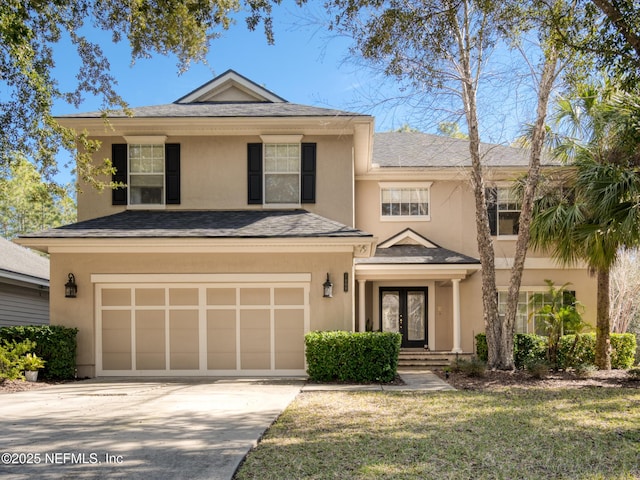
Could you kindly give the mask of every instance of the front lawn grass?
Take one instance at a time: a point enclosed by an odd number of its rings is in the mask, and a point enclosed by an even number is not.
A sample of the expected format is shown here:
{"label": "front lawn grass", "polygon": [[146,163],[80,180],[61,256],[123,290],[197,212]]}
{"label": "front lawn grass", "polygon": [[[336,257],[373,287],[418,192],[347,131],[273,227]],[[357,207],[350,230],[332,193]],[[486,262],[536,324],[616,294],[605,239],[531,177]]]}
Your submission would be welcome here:
{"label": "front lawn grass", "polygon": [[236,479],[547,479],[640,479],[640,390],[619,388],[573,390],[515,389],[498,392],[450,392],[411,394],[380,392],[310,392],[301,394],[268,431],[237,472]]}

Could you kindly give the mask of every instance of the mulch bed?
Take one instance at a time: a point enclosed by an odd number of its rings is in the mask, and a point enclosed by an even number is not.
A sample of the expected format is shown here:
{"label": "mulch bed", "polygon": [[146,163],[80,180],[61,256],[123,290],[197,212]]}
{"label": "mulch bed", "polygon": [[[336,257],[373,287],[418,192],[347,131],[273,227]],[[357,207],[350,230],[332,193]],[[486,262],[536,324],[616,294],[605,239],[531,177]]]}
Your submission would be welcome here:
{"label": "mulch bed", "polygon": [[432,370],[437,375],[458,390],[489,391],[502,390],[508,388],[518,388],[571,389],[592,387],[601,388],[640,388],[640,381],[631,378],[625,370],[595,371],[587,378],[580,378],[573,371],[551,372],[542,379],[533,378],[528,372],[520,370],[512,371],[486,371],[484,377],[470,377],[462,373],[449,373],[448,379],[444,370]]}
{"label": "mulch bed", "polygon": [[38,380],[37,382],[28,382],[24,380],[4,380],[0,379],[0,394],[26,391],[48,387],[54,385],[72,382],[75,380],[51,381]]}

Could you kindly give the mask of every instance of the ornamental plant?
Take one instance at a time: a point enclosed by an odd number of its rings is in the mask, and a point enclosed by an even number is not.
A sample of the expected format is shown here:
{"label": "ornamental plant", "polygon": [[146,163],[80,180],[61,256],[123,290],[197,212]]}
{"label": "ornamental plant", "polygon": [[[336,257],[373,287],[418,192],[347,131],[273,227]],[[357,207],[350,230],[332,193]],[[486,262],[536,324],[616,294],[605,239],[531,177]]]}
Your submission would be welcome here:
{"label": "ornamental plant", "polygon": [[44,367],[46,362],[43,359],[32,353],[28,353],[20,360],[23,370],[28,371],[36,371]]}
{"label": "ornamental plant", "polygon": [[[534,294],[529,303],[533,307],[530,316],[530,320],[534,317],[538,320],[543,322],[545,331],[548,338],[547,351],[547,359],[552,368],[557,370],[559,366],[558,355],[560,340],[566,330],[577,333],[584,330],[589,326],[583,320],[578,309],[579,305],[567,289],[569,282],[557,288],[552,280],[545,280],[548,287],[547,292]],[[537,310],[533,308],[542,305]]]}

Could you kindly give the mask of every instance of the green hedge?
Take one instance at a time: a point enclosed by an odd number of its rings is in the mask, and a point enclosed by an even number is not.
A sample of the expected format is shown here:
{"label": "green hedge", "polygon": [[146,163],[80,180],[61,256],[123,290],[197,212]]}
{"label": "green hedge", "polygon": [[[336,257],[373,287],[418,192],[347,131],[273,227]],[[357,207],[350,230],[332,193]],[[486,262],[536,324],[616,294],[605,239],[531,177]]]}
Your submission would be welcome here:
{"label": "green hedge", "polygon": [[637,345],[637,340],[635,335],[631,333],[620,334],[612,333],[611,335],[612,357],[611,355],[612,368],[619,369],[628,369],[633,367],[634,363]]}
{"label": "green hedge", "polygon": [[0,340],[21,342],[28,339],[36,343],[34,353],[46,361],[45,367],[40,372],[41,377],[45,379],[75,379],[76,372],[77,328],[72,328],[56,325],[42,325],[40,326],[16,326],[0,328]]}
{"label": "green hedge", "polygon": [[361,332],[357,333],[341,331],[329,331],[327,332],[311,332],[305,335],[306,355],[308,368],[307,373],[312,381],[379,382],[390,382],[396,377],[401,340],[401,335],[397,333],[381,332]]}
{"label": "green hedge", "polygon": [[524,369],[527,365],[538,362],[542,360],[546,360],[548,341],[547,337],[544,337],[533,334],[516,334],[514,338],[514,361],[517,369]]}
{"label": "green hedge", "polygon": [[[561,338],[558,353],[558,368],[563,369],[583,364],[595,364],[595,333],[579,335],[577,341],[575,335],[566,335]],[[514,359],[516,368],[523,368],[529,361],[546,359],[547,337],[532,334],[516,334],[514,338]],[[633,367],[636,348],[636,337],[631,333],[622,334],[611,333],[611,344],[612,350],[611,357],[612,369],[627,369]],[[485,333],[476,334],[476,353],[481,360],[488,361],[488,352]]]}
{"label": "green hedge", "polygon": [[558,363],[560,368],[566,368],[575,367],[579,365],[595,365],[595,334],[579,334],[577,340],[575,335],[566,335],[561,338],[558,351]]}

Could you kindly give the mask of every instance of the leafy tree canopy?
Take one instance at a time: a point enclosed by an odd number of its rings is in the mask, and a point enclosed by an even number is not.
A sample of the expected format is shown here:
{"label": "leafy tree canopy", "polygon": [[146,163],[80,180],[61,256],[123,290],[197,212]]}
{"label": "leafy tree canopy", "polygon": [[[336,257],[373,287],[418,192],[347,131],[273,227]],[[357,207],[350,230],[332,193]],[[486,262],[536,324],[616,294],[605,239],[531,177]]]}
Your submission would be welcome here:
{"label": "leafy tree canopy", "polygon": [[76,205],[65,189],[56,185],[41,182],[40,175],[33,164],[23,157],[13,160],[8,172],[0,178],[0,236],[10,239],[19,235],[55,227],[73,222],[76,218]]}
{"label": "leafy tree canopy", "polygon": [[[78,107],[86,94],[101,97],[103,110],[125,108],[126,104],[116,91],[116,80],[109,72],[109,63],[101,47],[83,34],[89,27],[111,32],[114,43],[126,39],[131,47],[132,61],[158,53],[164,55],[173,54],[177,57],[179,71],[186,71],[191,61],[205,61],[210,41],[230,27],[237,12],[244,10],[248,28],[254,29],[262,23],[268,42],[273,42],[271,23],[272,4],[279,4],[281,0],[140,0],[125,2],[114,0],[54,0],[50,1],[4,0],[0,6],[0,167],[6,167],[19,151],[35,162],[44,178],[51,179],[57,170],[56,155],[60,146],[75,153],[77,145],[82,153],[77,154],[77,176],[95,186],[101,186],[97,179],[99,174],[112,172],[109,161],[97,166],[90,164],[90,155],[99,145],[59,125],[51,114],[53,102],[61,99]],[[81,63],[76,74],[77,84],[69,91],[62,91],[54,75],[54,48],[62,39],[69,39]]]}
{"label": "leafy tree canopy", "polygon": [[575,4],[574,11],[578,18],[565,38],[566,42],[576,49],[594,56],[597,60],[598,65],[611,76],[616,78],[626,90],[637,91],[640,78],[640,9],[637,0],[578,0]]}

